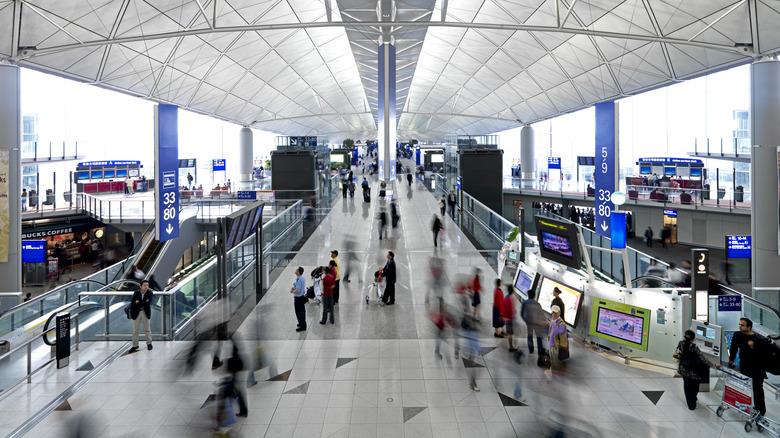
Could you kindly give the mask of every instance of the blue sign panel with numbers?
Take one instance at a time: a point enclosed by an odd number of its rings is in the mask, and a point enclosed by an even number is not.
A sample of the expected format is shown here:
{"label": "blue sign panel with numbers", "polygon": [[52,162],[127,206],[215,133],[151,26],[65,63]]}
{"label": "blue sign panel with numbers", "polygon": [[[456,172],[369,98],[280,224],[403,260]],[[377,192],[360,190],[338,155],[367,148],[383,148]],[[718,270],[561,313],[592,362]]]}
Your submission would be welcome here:
{"label": "blue sign panel with numbers", "polygon": [[738,295],[726,295],[724,296],[718,296],[718,311],[742,311],[742,297]]}
{"label": "blue sign panel with numbers", "polygon": [[155,230],[157,239],[162,242],[179,237],[179,222],[178,213],[179,209],[178,190],[178,107],[174,105],[159,104],[156,111],[156,118],[155,122],[156,132],[155,164],[156,180],[162,182],[155,185],[156,223]]}
{"label": "blue sign panel with numbers", "polygon": [[22,240],[22,263],[46,263],[46,240]]}
{"label": "blue sign panel with numbers", "polygon": [[596,121],[595,140],[596,149],[595,160],[595,230],[598,235],[605,237],[611,237],[610,216],[614,207],[610,198],[615,189],[615,156],[616,152],[615,127],[616,106],[614,102],[602,102],[595,105],[595,116]]}
{"label": "blue sign panel with numbers", "polygon": [[556,169],[561,169],[561,158],[559,157],[548,157],[548,168],[549,170]]}
{"label": "blue sign panel with numbers", "polygon": [[226,169],[226,160],[224,159],[214,159],[213,162],[213,171],[225,171]]}
{"label": "blue sign panel with numbers", "polygon": [[237,191],[237,199],[240,200],[256,200],[256,191]]}
{"label": "blue sign panel with numbers", "polygon": [[729,235],[726,236],[727,248],[727,258],[751,258],[751,251],[752,247],[751,240],[751,236],[743,236]]}
{"label": "blue sign panel with numbers", "polygon": [[620,249],[626,248],[626,213],[622,212],[613,212],[610,219],[611,221],[611,248]]}

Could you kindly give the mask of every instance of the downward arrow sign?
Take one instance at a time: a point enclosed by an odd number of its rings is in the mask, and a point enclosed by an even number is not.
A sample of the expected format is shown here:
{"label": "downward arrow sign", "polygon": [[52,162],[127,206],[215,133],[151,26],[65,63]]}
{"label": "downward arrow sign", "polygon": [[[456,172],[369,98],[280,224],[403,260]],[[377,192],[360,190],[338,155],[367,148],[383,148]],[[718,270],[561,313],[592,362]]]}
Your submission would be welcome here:
{"label": "downward arrow sign", "polygon": [[608,227],[606,223],[607,222],[602,222],[601,225],[602,230],[605,231],[606,231]]}
{"label": "downward arrow sign", "polygon": [[174,229],[171,223],[169,223],[166,229],[166,232],[169,234],[171,234]]}

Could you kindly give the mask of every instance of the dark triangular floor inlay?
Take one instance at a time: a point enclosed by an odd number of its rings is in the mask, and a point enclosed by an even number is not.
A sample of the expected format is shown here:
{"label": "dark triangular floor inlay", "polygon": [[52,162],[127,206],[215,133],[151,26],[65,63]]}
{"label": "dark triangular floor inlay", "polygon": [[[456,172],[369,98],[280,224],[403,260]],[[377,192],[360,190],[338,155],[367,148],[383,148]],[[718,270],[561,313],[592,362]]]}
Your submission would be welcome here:
{"label": "dark triangular floor inlay", "polygon": [[71,411],[72,409],[68,401],[66,400],[55,408],[54,410],[57,411]]}
{"label": "dark triangular floor inlay", "polygon": [[201,409],[207,405],[207,404],[216,400],[217,396],[216,394],[210,394],[204,402],[202,406],[201,405]]}
{"label": "dark triangular floor inlay", "polygon": [[307,394],[308,389],[310,382],[305,382],[305,383],[294,388],[284,393],[285,394]]}
{"label": "dark triangular floor inlay", "polygon": [[499,392],[498,394],[502,403],[504,407],[511,406],[527,406],[529,405],[523,403],[512,397],[503,394]]}
{"label": "dark triangular floor inlay", "polygon": [[481,350],[481,354],[483,357],[485,356],[497,348],[495,347],[481,347],[480,352]]}
{"label": "dark triangular floor inlay", "polygon": [[292,370],[290,370],[270,378],[266,380],[268,381],[288,381]]}
{"label": "dark triangular floor inlay", "polygon": [[357,360],[357,358],[337,358],[337,363],[336,368],[338,368],[344,365],[353,361]]}
{"label": "dark triangular floor inlay", "polygon": [[77,368],[77,371],[90,371],[94,369],[94,367],[91,362],[92,361],[87,361],[86,363]]}
{"label": "dark triangular floor inlay", "polygon": [[471,368],[484,367],[484,366],[477,363],[464,357],[462,357],[462,360],[465,368]]}
{"label": "dark triangular floor inlay", "polygon": [[421,412],[428,408],[425,407],[403,407],[403,419],[404,423],[411,419]]}
{"label": "dark triangular floor inlay", "polygon": [[666,391],[642,391],[643,394],[656,406],[658,402],[664,393]]}

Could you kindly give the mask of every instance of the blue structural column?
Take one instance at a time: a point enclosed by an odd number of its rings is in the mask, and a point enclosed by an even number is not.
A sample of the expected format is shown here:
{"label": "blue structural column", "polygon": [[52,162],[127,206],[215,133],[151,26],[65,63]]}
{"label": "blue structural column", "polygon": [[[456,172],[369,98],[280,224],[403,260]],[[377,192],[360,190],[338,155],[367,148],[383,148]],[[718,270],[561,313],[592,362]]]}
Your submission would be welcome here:
{"label": "blue structural column", "polygon": [[4,253],[0,257],[0,292],[21,292],[22,269],[21,256],[21,163],[20,153],[21,139],[20,69],[16,66],[0,64],[0,196],[5,198],[0,200],[0,247],[0,253]]}
{"label": "blue structural column", "polygon": [[239,181],[252,181],[253,177],[253,134],[251,129],[246,126],[241,128],[239,135]]}
{"label": "blue structural column", "polygon": [[610,217],[614,207],[610,198],[616,187],[617,163],[617,139],[618,115],[617,102],[603,102],[595,104],[595,120],[596,126],[595,135],[595,230],[597,234],[604,237],[611,238],[611,222]]}
{"label": "blue structural column", "polygon": [[751,153],[751,202],[752,256],[752,278],[754,287],[776,287],[780,285],[780,255],[778,255],[778,230],[780,226],[779,203],[779,184],[778,173],[780,163],[780,122],[780,60],[761,60],[751,66],[751,106],[750,111],[752,144]]}
{"label": "blue structural column", "polygon": [[379,179],[385,181],[393,180],[396,176],[396,52],[393,44],[385,43],[379,46],[378,55],[378,152]]}

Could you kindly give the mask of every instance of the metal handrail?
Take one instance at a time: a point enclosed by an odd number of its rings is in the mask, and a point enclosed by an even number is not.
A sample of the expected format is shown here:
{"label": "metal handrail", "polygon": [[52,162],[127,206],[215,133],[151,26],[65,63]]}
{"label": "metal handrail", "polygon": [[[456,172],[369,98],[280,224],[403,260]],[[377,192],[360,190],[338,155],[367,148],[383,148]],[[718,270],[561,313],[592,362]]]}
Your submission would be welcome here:
{"label": "metal handrail", "polygon": [[647,280],[651,280],[667,285],[665,286],[652,286],[655,288],[672,288],[680,290],[683,289],[691,289],[688,287],[680,287],[680,286],[670,282],[666,279],[662,277],[653,275],[645,275],[635,278],[631,281],[632,287],[636,283]]}
{"label": "metal handrail", "polygon": [[93,283],[97,284],[101,286],[105,286],[105,284],[95,280],[83,279],[81,280],[76,280],[72,282],[66,283],[50,291],[40,295],[26,302],[24,302],[7,310],[4,312],[0,313],[0,318],[12,312],[15,312],[28,307],[32,306],[49,297],[50,295],[68,287],[71,287],[77,284],[82,283]]}

